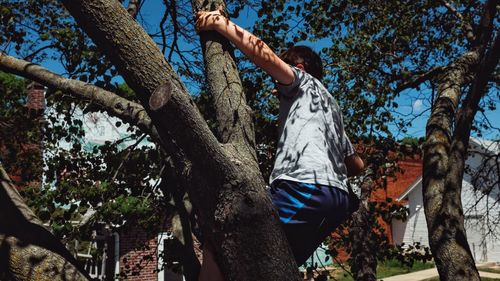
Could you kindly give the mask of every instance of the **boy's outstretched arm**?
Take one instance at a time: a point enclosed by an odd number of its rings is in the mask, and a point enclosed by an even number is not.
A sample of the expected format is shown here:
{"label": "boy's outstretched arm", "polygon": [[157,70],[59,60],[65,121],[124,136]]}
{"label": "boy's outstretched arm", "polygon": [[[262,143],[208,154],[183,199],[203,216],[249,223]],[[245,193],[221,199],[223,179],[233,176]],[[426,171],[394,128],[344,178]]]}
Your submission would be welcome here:
{"label": "boy's outstretched arm", "polygon": [[253,62],[280,83],[285,85],[292,83],[295,78],[292,70],[290,66],[279,58],[263,41],[251,33],[235,24],[221,14],[220,11],[214,11],[210,12],[198,12],[196,15],[196,28],[198,32],[212,30],[219,32],[230,41],[239,49]]}

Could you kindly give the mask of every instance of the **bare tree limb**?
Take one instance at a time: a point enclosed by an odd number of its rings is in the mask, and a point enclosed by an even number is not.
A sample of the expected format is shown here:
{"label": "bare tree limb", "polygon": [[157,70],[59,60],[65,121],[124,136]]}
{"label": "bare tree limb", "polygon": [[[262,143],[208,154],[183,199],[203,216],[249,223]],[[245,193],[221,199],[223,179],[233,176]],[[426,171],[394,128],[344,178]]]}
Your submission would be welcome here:
{"label": "bare tree limb", "polygon": [[455,141],[461,143],[460,147],[464,147],[466,153],[467,150],[469,137],[472,124],[471,120],[473,120],[479,107],[479,100],[486,94],[489,78],[499,62],[500,56],[500,35],[497,36],[492,46],[484,57],[478,69],[478,72],[469,93],[464,101],[463,105],[458,114]]}
{"label": "bare tree limb", "polygon": [[137,126],[144,132],[148,134],[155,139],[159,139],[157,132],[154,128],[149,117],[143,107],[139,104],[128,100],[101,88],[84,82],[65,78],[46,69],[36,64],[9,56],[0,52],[0,70],[6,71],[26,78],[37,82],[47,86],[66,91],[76,97],[84,100],[91,101],[102,106],[102,108],[114,116],[118,117],[124,121]]}
{"label": "bare tree limb", "polygon": [[51,44],[46,46],[45,46],[38,49],[34,52],[24,57],[24,60],[29,60],[33,58],[38,54],[44,50],[52,48],[56,46],[55,44]]}
{"label": "bare tree limb", "polygon": [[474,31],[472,25],[466,20],[462,14],[449,3],[445,0],[441,0],[441,2],[446,8],[460,20],[462,28],[464,31],[466,37],[469,42],[473,42],[475,39]]}
{"label": "bare tree limb", "polygon": [[169,10],[169,5],[167,5],[167,1],[164,1],[164,3],[166,7],[166,9],[159,24],[161,34],[162,42],[162,53],[165,54],[165,51],[167,47],[166,39],[167,39],[164,25],[170,13]]}
{"label": "bare tree limb", "polygon": [[[168,57],[168,62],[172,61],[172,56],[175,48],[178,48],[178,38],[179,26],[177,21],[176,2],[175,0],[170,0],[170,4],[168,9],[170,12],[172,18],[173,30],[173,36],[174,36],[170,50]],[[167,1],[165,0],[165,5],[167,5]]]}
{"label": "bare tree limb", "polygon": [[426,81],[431,80],[444,71],[444,67],[439,66],[432,69],[426,72],[419,74],[417,74],[412,77],[407,81],[397,86],[397,87],[394,92],[400,92],[407,89],[411,88],[415,88]]}
{"label": "bare tree limb", "polygon": [[10,72],[50,87],[65,91],[77,98],[83,100],[90,101],[101,106],[102,109],[126,122],[139,127],[144,133],[148,134],[156,141],[161,144],[173,159],[176,164],[183,163],[183,165],[188,165],[188,161],[171,137],[161,140],[156,129],[152,124],[151,120],[141,105],[121,97],[113,93],[96,86],[80,81],[65,78],[46,69],[38,65],[0,53],[0,70]]}

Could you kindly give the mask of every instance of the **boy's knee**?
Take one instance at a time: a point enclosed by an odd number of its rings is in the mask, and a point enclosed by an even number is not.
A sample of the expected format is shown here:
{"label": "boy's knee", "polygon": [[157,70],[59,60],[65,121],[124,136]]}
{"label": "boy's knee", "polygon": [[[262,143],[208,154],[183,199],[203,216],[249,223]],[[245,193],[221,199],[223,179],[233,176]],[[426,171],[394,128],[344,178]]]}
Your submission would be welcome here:
{"label": "boy's knee", "polygon": [[203,253],[203,257],[202,266],[200,271],[200,275],[198,281],[224,281],[224,279],[220,269],[216,261],[215,256],[215,252],[214,247],[207,240],[202,247]]}

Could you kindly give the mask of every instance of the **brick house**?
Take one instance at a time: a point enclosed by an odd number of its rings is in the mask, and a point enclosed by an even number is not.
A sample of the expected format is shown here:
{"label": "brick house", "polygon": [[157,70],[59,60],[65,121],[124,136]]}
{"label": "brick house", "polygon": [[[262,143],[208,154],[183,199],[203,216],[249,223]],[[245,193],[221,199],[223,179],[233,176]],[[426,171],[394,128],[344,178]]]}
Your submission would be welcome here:
{"label": "brick house", "polygon": [[[398,202],[401,204],[407,203],[403,200],[397,201],[400,196],[409,186],[420,178],[422,174],[422,155],[418,154],[412,154],[414,155],[407,156],[398,161],[399,171],[394,174],[394,177],[387,177],[385,187],[376,189],[372,194],[371,199],[372,202],[386,202],[388,198],[393,202]],[[378,222],[385,228],[385,234],[388,238],[390,244],[395,244],[392,225],[392,222],[387,222],[379,218]]]}
{"label": "brick house", "polygon": [[181,281],[185,280],[182,275],[176,273],[171,270],[162,267],[162,255],[167,254],[165,245],[167,241],[174,238],[171,232],[166,231],[155,234],[149,234],[139,229],[134,231],[122,232],[120,236],[120,276],[126,276],[126,280],[135,281]]}
{"label": "brick house", "polygon": [[[74,241],[66,245],[84,265],[85,269],[96,280],[128,280],[161,281],[165,280],[182,281],[183,277],[166,269],[162,270],[160,265],[162,261],[159,255],[164,249],[164,242],[169,239],[173,239],[168,226],[162,231],[158,233],[150,234],[140,230],[117,232],[112,232],[105,225],[97,224],[94,228],[91,241]],[[87,145],[84,149],[89,148],[93,145],[101,145],[108,141],[112,141],[122,138],[127,134],[126,126],[115,127],[117,120],[104,114],[98,113],[85,114],[75,111],[75,116],[80,116],[86,132]],[[46,107],[45,95],[46,87],[33,81],[28,86],[26,96],[26,105],[30,118],[44,118]],[[34,173],[20,169],[8,171],[10,177],[19,189],[28,186],[40,187],[43,183],[42,175],[35,181],[25,182],[26,175]],[[32,156],[37,154],[42,162],[43,141],[40,137],[39,142],[19,144],[19,153],[24,153]],[[2,119],[0,124],[6,130],[10,130],[17,125],[9,121]],[[94,214],[90,210],[81,220],[87,220],[86,216],[90,217]],[[0,147],[3,153],[8,152],[6,147]],[[103,252],[96,258],[95,251]]]}
{"label": "brick house", "polygon": [[[418,153],[414,153],[414,154],[406,156],[401,159],[397,162],[398,170],[394,175],[385,179],[386,181],[382,188],[378,188],[372,192],[370,199],[371,202],[376,202],[381,203],[390,200],[395,203],[401,194],[407,187],[421,176],[422,170],[422,156]],[[395,244],[392,228],[392,222],[387,222],[381,218],[377,218],[377,222],[385,229],[384,233],[390,244]],[[337,255],[337,259],[341,261],[347,261],[349,255],[343,248],[336,248]],[[339,239],[339,233],[335,232],[331,236],[335,239]],[[405,202],[400,202],[400,204],[405,204]],[[347,233],[343,234],[347,236]]]}
{"label": "brick house", "polygon": [[[100,280],[158,281],[168,280],[177,281],[182,281],[183,277],[167,269],[162,269],[162,262],[161,255],[164,250],[165,241],[173,238],[170,232],[169,224],[157,222],[165,227],[157,233],[148,233],[140,228],[132,229],[116,232],[110,232],[105,225],[97,230],[97,234],[93,246],[103,252],[102,256],[98,257],[99,262],[95,262],[95,258],[86,253],[78,253],[80,259],[88,259],[85,261],[87,271],[91,273],[91,276]],[[128,135],[127,126],[116,127],[116,123],[120,120],[103,113],[91,113],[75,112],[75,116],[79,116],[83,123],[83,127],[85,131],[85,139],[86,143],[82,146],[85,149],[91,149],[95,146],[101,145],[108,141],[114,141],[122,139]],[[148,143],[140,143],[149,146],[154,144]],[[124,143],[124,148],[128,145]]]}
{"label": "brick house", "polygon": [[[43,111],[45,108],[45,88],[43,85],[33,82],[28,85],[27,90],[27,97],[25,107],[27,108],[31,118],[36,119],[43,118]],[[41,171],[33,171],[20,168],[8,171],[10,177],[18,189],[21,189],[28,186],[35,187],[41,187],[42,179]],[[41,159],[42,140],[40,139],[32,143],[20,143],[17,151],[16,158],[21,158],[29,155],[30,157],[34,156]],[[15,124],[10,124],[9,120],[4,120],[8,130],[14,129],[17,125]],[[2,154],[7,152],[7,147],[0,147]],[[41,128],[34,128],[35,130],[39,130]],[[31,174],[35,174],[34,178]],[[30,178],[29,182],[26,178]]]}

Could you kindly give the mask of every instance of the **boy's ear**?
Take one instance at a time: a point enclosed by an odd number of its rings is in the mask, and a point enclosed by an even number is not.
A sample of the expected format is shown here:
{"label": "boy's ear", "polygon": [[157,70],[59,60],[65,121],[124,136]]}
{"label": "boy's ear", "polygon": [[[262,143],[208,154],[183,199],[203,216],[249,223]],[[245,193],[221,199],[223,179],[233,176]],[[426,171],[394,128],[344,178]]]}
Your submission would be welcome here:
{"label": "boy's ear", "polygon": [[305,71],[305,68],[303,64],[300,63],[295,66],[303,71]]}

